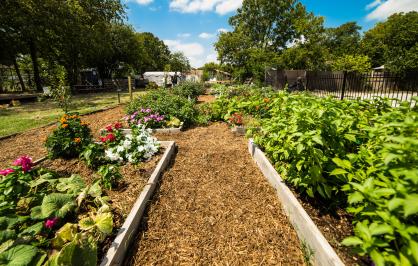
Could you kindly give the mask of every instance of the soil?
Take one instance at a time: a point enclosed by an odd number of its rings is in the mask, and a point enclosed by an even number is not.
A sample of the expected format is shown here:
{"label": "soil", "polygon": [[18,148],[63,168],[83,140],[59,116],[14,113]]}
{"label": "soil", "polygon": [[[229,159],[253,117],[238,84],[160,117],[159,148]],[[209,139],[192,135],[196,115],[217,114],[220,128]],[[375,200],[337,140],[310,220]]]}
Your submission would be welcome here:
{"label": "soil", "polygon": [[198,98],[198,103],[210,103],[215,101],[216,99],[214,95],[210,95],[206,94],[204,95],[200,95]]}
{"label": "soil", "polygon": [[[29,155],[35,160],[45,156],[47,152],[44,145],[46,138],[56,127],[56,125],[47,126],[30,130],[7,139],[0,140],[0,150],[2,151],[0,154],[0,169],[10,166],[14,160],[22,155]],[[123,106],[118,106],[118,107],[88,115],[82,116],[82,120],[90,124],[89,126],[92,130],[92,134],[97,138],[99,134],[99,130],[108,124],[115,122],[124,116],[124,110]]]}
{"label": "soil", "polygon": [[178,147],[178,153],[172,167],[164,173],[158,190],[146,214],[135,245],[131,249],[130,257],[126,260],[125,265],[176,265],[180,264],[195,265],[253,265],[257,264],[272,265],[304,265],[303,253],[296,233],[290,224],[273,189],[267,182],[247,151],[245,138],[234,135],[225,124],[215,123],[206,128],[199,127],[174,135],[158,135],[159,140],[175,140]]}

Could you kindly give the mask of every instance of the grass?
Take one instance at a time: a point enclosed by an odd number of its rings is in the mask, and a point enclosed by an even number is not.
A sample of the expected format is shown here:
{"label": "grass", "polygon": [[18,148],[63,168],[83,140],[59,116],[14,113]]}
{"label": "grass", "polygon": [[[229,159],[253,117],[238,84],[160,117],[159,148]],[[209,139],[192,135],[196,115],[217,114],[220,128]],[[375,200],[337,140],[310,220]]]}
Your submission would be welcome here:
{"label": "grass", "polygon": [[[0,108],[0,137],[22,132],[26,131],[30,129],[39,127],[58,120],[59,117],[62,116],[63,112],[54,101],[49,99],[41,102],[23,103],[19,106],[4,108]],[[117,94],[113,92],[111,93],[98,93],[72,96],[70,111],[83,114],[109,107],[116,106],[118,102]],[[128,93],[123,93],[121,96],[121,103],[128,103],[130,99]],[[134,98],[146,92],[142,91],[140,92],[134,92]]]}

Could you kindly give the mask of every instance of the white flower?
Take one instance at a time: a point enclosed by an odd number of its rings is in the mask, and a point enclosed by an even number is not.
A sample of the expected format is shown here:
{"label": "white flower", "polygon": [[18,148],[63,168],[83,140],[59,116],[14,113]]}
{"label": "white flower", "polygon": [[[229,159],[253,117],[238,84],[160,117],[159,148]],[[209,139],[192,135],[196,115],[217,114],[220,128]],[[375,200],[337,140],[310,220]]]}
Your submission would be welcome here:
{"label": "white flower", "polygon": [[128,139],[126,139],[125,141],[124,139],[123,146],[125,149],[129,149],[131,146],[132,145],[132,141]]}
{"label": "white flower", "polygon": [[109,150],[105,150],[105,154],[108,159],[112,161],[122,161],[123,159],[119,154],[115,153],[112,149],[107,149]]}
{"label": "white flower", "polygon": [[119,153],[125,152],[123,151],[125,150],[124,146],[117,146],[116,152],[117,151]]}

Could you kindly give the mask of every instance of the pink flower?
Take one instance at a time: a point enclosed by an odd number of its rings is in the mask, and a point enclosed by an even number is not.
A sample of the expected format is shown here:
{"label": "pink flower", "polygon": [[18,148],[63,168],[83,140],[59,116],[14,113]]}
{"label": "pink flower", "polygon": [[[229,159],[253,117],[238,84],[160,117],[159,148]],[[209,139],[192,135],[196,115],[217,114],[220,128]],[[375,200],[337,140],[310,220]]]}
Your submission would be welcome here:
{"label": "pink flower", "polygon": [[0,175],[7,176],[9,174],[14,172],[14,169],[8,168],[9,169],[0,170]]}
{"label": "pink flower", "polygon": [[56,217],[48,219],[45,222],[45,227],[49,229],[52,229],[58,222],[58,218]]}
{"label": "pink flower", "polygon": [[17,166],[21,166],[23,171],[26,172],[30,170],[31,170],[32,164],[32,158],[25,155],[23,156],[14,161],[13,165]]}

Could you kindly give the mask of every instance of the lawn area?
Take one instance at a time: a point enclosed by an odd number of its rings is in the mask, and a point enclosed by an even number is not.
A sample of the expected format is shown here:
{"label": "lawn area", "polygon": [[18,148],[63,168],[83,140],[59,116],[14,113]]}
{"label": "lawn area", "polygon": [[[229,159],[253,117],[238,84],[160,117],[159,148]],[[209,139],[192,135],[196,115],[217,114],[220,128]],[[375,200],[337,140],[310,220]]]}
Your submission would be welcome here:
{"label": "lawn area", "polygon": [[[46,101],[30,103],[23,103],[22,105],[5,109],[0,109],[0,137],[25,131],[34,128],[42,126],[57,120],[63,113],[62,109],[52,100],[46,100]],[[77,112],[83,114],[108,107],[116,106],[118,102],[117,94],[113,92],[109,93],[100,93],[77,95],[72,97],[70,111],[73,112]],[[123,93],[121,96],[121,103],[129,103],[129,94]],[[134,98],[145,93],[143,90],[138,92],[134,92]]]}

